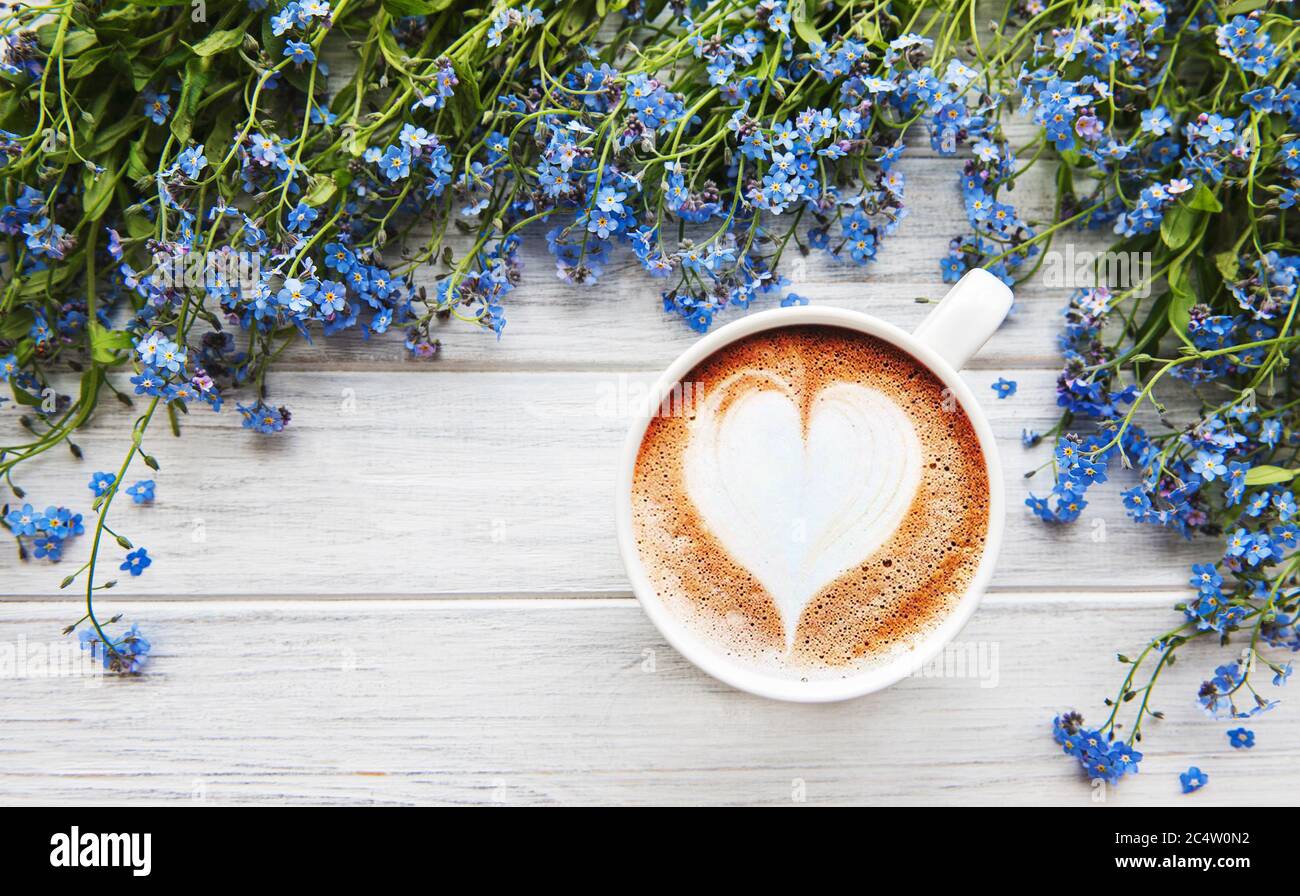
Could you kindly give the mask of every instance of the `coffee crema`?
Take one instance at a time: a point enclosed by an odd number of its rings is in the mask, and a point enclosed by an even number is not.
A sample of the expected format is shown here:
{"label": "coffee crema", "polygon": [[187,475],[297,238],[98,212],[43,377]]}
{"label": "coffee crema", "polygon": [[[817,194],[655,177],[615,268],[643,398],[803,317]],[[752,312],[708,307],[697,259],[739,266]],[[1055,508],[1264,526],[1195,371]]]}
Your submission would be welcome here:
{"label": "coffee crema", "polygon": [[983,556],[989,516],[989,476],[977,434],[960,404],[932,372],[900,347],[856,331],[832,326],[792,326],[761,332],[723,347],[682,377],[695,386],[697,400],[686,415],[654,417],[646,430],[635,464],[632,492],[633,532],[643,568],[662,604],[707,644],[743,664],[794,678],[841,678],[894,659],[935,629],[966,593]]}

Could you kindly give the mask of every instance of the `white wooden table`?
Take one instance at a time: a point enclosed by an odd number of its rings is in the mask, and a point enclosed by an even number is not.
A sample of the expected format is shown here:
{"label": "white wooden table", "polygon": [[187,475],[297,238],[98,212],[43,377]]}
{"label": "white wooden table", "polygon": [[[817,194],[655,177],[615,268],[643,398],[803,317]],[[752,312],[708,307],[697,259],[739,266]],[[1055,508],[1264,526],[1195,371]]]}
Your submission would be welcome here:
{"label": "white wooden table", "polygon": [[[1214,551],[1124,519],[1115,482],[1098,488],[1078,525],[1053,530],[1029,518],[1024,473],[1045,461],[1050,448],[1022,449],[1019,432],[1054,422],[1055,339],[1065,295],[1033,283],[1019,290],[1016,314],[975,359],[967,375],[998,431],[1009,490],[1009,530],[992,590],[959,641],[985,664],[954,677],[917,676],[877,695],[838,705],[793,707],[737,693],[699,673],[664,643],[631,596],[617,553],[612,512],[617,459],[628,419],[619,396],[648,382],[695,336],[660,312],[657,287],[626,254],[593,290],[560,285],[543,247],[527,249],[526,284],[511,295],[503,340],[453,324],[443,330],[444,357],[432,363],[406,360],[398,338],[324,340],[294,350],[271,378],[274,399],[293,409],[291,428],[275,439],[240,430],[236,412],[193,412],[179,441],[160,428],[149,446],[162,463],[154,506],[115,505],[112,524],[151,551],[155,566],[104,595],[102,612],[124,611],[155,644],[148,674],[129,681],[36,677],[0,681],[0,801],[283,803],[1059,803],[1267,803],[1289,799],[1300,779],[1300,714],[1287,705],[1255,723],[1259,744],[1250,752],[1230,750],[1221,724],[1195,708],[1195,687],[1225,655],[1196,644],[1163,681],[1157,702],[1169,718],[1149,727],[1142,773],[1109,790],[1092,789],[1049,738],[1053,713],[1075,705],[1095,722],[1120,675],[1114,651],[1131,650],[1174,621],[1191,563]],[[956,183],[960,164],[915,149],[904,166],[910,215],[869,271],[811,258],[792,267],[795,289],[818,302],[860,309],[911,328],[944,291],[936,262],[963,224]],[[85,537],[60,567],[0,558],[0,645],[50,644],[82,610],[56,584],[89,550]],[[20,479],[34,503],[90,508],[89,474],[119,465],[129,417],[109,410],[78,436],[86,461],[59,455],[30,466]],[[1047,217],[1050,201],[1041,170],[1013,194],[1024,215]],[[1210,785],[1191,798],[1179,795],[1178,773],[1194,763],[1210,773]],[[1020,383],[1016,397],[998,402],[988,386],[1001,375]],[[0,433],[16,431],[13,405],[0,409]]]}

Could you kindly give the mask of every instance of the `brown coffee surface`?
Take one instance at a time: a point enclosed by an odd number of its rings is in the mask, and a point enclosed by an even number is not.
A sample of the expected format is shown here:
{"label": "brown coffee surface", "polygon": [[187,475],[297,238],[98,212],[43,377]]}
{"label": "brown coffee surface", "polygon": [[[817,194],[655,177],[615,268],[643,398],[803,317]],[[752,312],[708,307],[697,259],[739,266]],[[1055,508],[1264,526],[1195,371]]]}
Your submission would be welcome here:
{"label": "brown coffee surface", "polygon": [[727,381],[725,404],[772,373],[791,385],[807,436],[809,412],[819,392],[838,383],[858,384],[887,395],[909,418],[922,451],[921,477],[908,511],[890,538],[819,591],[803,608],[789,649],[780,613],[765,587],[727,552],[692,502],[684,481],[683,457],[692,436],[693,412],[657,416],[649,425],[637,457],[632,488],[633,530],[643,567],[662,604],[712,647],[742,663],[798,678],[841,677],[890,660],[912,648],[946,617],[966,592],[982,559],[989,518],[989,479],[978,437],[965,411],[937,377],[901,348],[856,331],[826,326],[797,326],[765,331],[730,344],[704,360],[682,379],[699,394]]}

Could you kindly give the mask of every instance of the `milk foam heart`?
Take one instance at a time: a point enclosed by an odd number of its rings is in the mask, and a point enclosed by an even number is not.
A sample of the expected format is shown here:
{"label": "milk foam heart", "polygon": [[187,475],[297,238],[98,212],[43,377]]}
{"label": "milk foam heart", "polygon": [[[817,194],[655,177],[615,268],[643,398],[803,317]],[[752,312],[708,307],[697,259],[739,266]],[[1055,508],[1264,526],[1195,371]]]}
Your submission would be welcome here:
{"label": "milk foam heart", "polygon": [[921,481],[922,449],[909,415],[885,393],[853,382],[828,383],[812,397],[805,421],[793,385],[771,371],[739,371],[713,388],[698,409],[682,459],[686,492],[713,537],[768,590],[782,619],[787,652],[793,644],[799,620],[809,601],[831,583],[862,562],[892,537],[908,512]]}

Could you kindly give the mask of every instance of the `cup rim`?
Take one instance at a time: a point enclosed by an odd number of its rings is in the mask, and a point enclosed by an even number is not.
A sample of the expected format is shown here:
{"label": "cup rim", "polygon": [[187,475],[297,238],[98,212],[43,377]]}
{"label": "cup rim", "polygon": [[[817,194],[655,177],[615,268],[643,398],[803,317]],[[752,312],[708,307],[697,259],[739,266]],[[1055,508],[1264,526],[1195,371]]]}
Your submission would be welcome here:
{"label": "cup rim", "polygon": [[[682,656],[713,677],[740,690],[770,699],[806,703],[842,701],[869,694],[895,684],[939,655],[972,617],[992,576],[1004,534],[1006,509],[1004,481],[995,437],[985,412],[959,373],[933,349],[902,329],[862,312],[822,305],[765,310],[736,320],[702,337],[681,353],[656,380],[644,411],[633,420],[623,447],[616,496],[616,520],[620,553],[637,601],[669,644]],[[636,548],[632,517],[632,488],[637,457],[647,428],[672,387],[705,358],[739,339],[772,329],[805,325],[838,326],[879,338],[903,350],[936,375],[957,398],[976,432],[988,475],[989,511],[984,550],[968,589],[948,615],[910,651],[890,661],[838,679],[797,680],[768,674],[726,658],[680,621],[659,600]]]}

